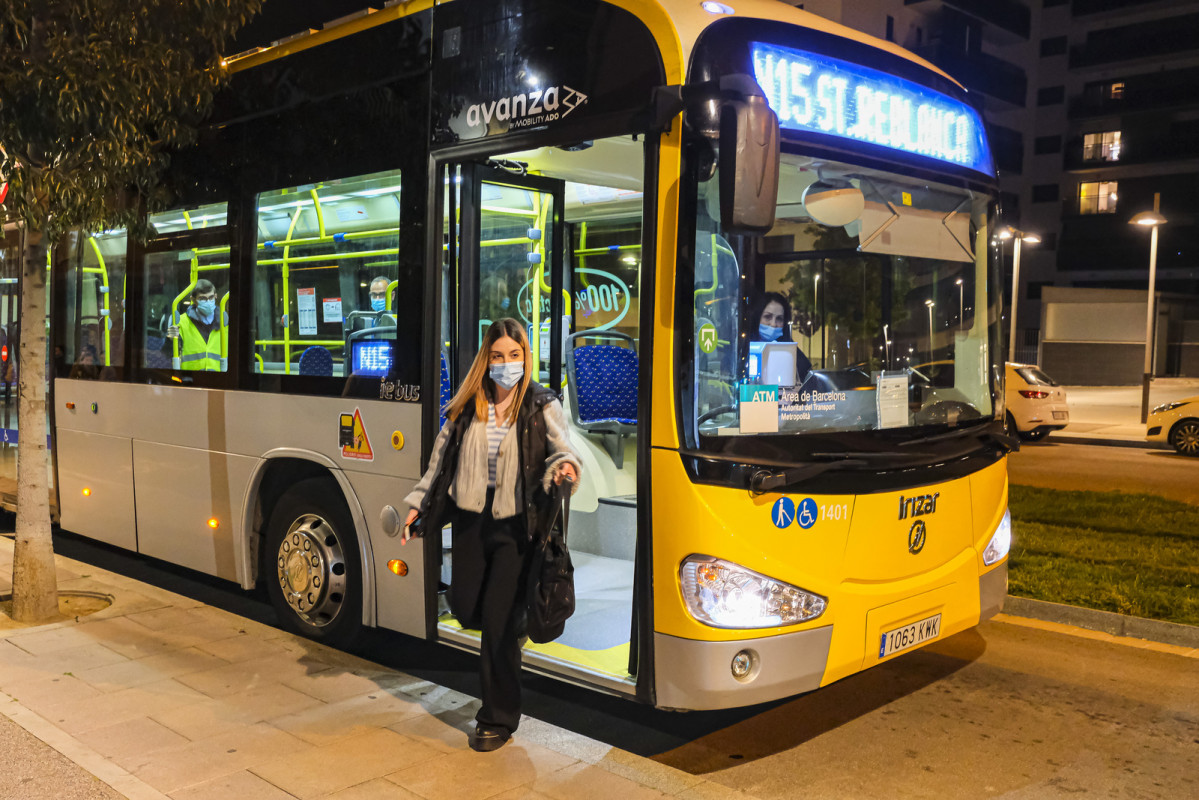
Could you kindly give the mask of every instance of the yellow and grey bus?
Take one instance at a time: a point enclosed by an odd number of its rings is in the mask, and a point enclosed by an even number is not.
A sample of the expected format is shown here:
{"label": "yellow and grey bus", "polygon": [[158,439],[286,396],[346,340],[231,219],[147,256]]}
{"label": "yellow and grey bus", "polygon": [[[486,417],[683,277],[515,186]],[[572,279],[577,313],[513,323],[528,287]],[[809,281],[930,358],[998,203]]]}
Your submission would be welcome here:
{"label": "yellow and grey bus", "polygon": [[[579,608],[559,641],[524,648],[528,669],[665,708],[735,707],[809,691],[975,625],[1002,608],[1010,533],[998,355],[1000,300],[989,250],[998,186],[981,118],[960,84],[910,53],[778,2],[665,0],[414,0],[389,3],[227,59],[230,80],[195,148],[175,153],[145,240],[115,230],[73,236],[52,255],[52,341],[63,353],[53,384],[51,430],[61,526],[84,536],[268,592],[284,626],[321,641],[343,643],[366,625],[475,650],[479,635],[458,625],[443,603],[452,528],[401,548],[402,500],[425,467],[445,403],[491,321],[511,315],[528,328],[539,380],[562,395],[584,470],[569,522]],[[196,301],[216,294],[215,312]]]}

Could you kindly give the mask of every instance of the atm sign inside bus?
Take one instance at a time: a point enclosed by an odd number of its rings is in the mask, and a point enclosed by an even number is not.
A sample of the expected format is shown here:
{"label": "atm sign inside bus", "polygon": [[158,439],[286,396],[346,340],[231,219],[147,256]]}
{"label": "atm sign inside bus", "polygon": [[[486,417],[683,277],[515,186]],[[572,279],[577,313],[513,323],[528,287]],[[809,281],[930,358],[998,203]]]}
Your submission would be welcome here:
{"label": "atm sign inside bus", "polygon": [[991,155],[983,133],[981,117],[973,107],[928,87],[877,70],[833,58],[757,42],[752,49],[755,76],[783,129],[807,131],[865,142],[966,167],[991,175],[993,171]]}

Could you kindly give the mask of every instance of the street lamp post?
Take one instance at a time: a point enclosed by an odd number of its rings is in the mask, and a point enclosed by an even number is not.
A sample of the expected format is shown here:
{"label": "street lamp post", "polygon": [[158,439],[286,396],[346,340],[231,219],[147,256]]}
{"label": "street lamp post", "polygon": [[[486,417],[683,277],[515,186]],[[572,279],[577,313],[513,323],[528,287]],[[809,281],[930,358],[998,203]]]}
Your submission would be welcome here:
{"label": "street lamp post", "polygon": [[959,289],[959,327],[964,330],[964,287],[962,278],[958,278],[955,282]]}
{"label": "street lamp post", "polygon": [[1015,361],[1015,350],[1017,323],[1016,317],[1019,288],[1019,276],[1020,260],[1022,243],[1036,244],[1040,242],[1039,236],[1009,227],[998,233],[999,238],[1004,240],[1009,239],[1014,239],[1013,262],[1013,273],[1010,312],[1009,341],[1008,361]]}
{"label": "street lamp post", "polygon": [[928,310],[929,322],[929,362],[931,363],[934,359],[934,347],[933,338],[934,334],[933,325],[933,309],[936,303],[931,299],[929,299],[924,302]]}
{"label": "street lamp post", "polygon": [[1158,237],[1158,228],[1167,222],[1166,218],[1159,213],[1160,193],[1154,193],[1154,207],[1152,212],[1140,212],[1130,220],[1130,224],[1151,228],[1148,292],[1143,381],[1140,423],[1146,423],[1149,409],[1150,386],[1153,374],[1153,348],[1155,324],[1155,286]]}

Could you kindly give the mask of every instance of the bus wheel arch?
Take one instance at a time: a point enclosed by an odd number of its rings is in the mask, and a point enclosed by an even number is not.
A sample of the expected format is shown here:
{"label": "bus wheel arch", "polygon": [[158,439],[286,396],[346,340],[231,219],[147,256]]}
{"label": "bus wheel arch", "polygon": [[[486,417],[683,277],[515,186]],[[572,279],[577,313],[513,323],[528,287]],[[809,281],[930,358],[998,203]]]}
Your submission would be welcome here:
{"label": "bus wheel arch", "polygon": [[[351,541],[356,554],[350,560],[357,590],[361,597],[358,627],[375,625],[374,605],[375,583],[372,569],[373,557],[366,519],[360,503],[348,479],[342,471],[320,454],[299,453],[291,450],[285,453],[267,453],[249,487],[246,507],[247,555],[253,559],[247,588],[264,584],[269,595],[272,583],[278,583],[277,553],[267,551],[272,518],[292,488],[302,483],[322,487],[318,492],[326,508],[336,506],[342,514],[342,525],[348,529],[347,542]],[[339,511],[325,511],[336,516]],[[313,631],[299,631],[307,636]],[[318,635],[311,638],[326,638]]]}

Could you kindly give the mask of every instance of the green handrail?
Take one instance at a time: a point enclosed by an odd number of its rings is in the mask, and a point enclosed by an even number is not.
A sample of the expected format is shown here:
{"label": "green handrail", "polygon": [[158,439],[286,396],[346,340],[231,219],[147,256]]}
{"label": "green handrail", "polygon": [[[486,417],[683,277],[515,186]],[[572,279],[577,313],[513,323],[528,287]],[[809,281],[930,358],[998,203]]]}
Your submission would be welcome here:
{"label": "green handrail", "polygon": [[227,303],[231,293],[227,291],[221,299],[219,310],[220,315],[219,320],[220,327],[221,351],[221,355],[220,362],[221,372],[226,372],[228,365],[228,327],[226,323],[227,313]]}
{"label": "green handrail", "polygon": [[97,242],[93,236],[89,236],[88,240],[92,247],[99,264],[98,268],[83,267],[83,272],[101,275],[101,292],[103,296],[104,340],[104,366],[111,366],[111,340],[110,295],[106,263]]}
{"label": "green handrail", "polygon": [[[172,323],[178,329],[180,321],[178,310],[179,305],[192,291],[196,284],[196,280],[194,271],[195,267],[195,260],[193,257],[193,276],[190,283],[174,300],[171,305]],[[181,337],[178,333],[172,340],[172,369],[177,370],[181,369],[181,359],[179,353],[179,341]]]}
{"label": "green handrail", "polygon": [[[284,312],[283,318],[285,323],[283,329],[284,338],[285,374],[290,374],[290,263],[289,259],[291,245],[285,245],[282,263],[282,273]],[[286,239],[291,239],[302,212],[302,207],[297,207],[293,216]]]}
{"label": "green handrail", "polygon": [[313,201],[318,224],[319,236],[323,238],[326,236],[326,231],[323,216],[323,212],[317,190],[315,188],[309,191]]}

